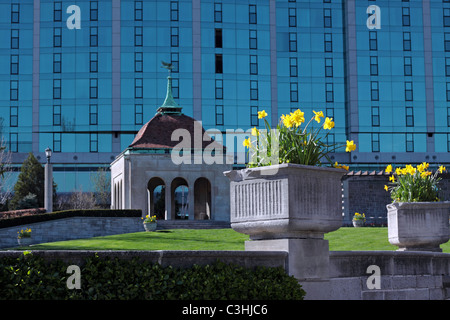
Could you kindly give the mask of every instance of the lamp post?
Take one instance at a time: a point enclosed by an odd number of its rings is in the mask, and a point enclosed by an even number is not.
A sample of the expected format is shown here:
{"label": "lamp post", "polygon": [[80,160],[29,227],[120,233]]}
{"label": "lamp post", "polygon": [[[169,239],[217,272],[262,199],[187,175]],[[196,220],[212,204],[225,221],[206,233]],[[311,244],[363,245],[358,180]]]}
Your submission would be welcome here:
{"label": "lamp post", "polygon": [[47,157],[47,162],[45,166],[45,178],[44,199],[44,205],[47,213],[48,212],[52,212],[53,210],[53,177],[52,166],[50,163],[50,159],[52,155],[52,150],[48,147],[45,151],[46,159]]}

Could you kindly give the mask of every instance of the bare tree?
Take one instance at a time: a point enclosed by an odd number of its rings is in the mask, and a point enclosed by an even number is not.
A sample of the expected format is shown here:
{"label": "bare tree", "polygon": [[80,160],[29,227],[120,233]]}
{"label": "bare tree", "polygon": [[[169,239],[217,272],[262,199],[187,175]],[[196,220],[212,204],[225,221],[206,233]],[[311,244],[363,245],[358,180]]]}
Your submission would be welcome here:
{"label": "bare tree", "polygon": [[11,152],[7,150],[6,143],[2,136],[0,143],[0,205],[4,205],[7,200],[11,198],[11,189],[12,187],[10,183],[8,183],[12,177],[12,168],[11,164],[12,162],[12,157]]}
{"label": "bare tree", "polygon": [[96,203],[94,195],[92,192],[83,192],[81,188],[79,190],[75,190],[71,195],[69,202],[69,205],[71,209],[92,209],[96,208]]}
{"label": "bare tree", "polygon": [[110,175],[107,169],[103,168],[99,168],[95,173],[91,174],[90,178],[98,205],[103,208],[109,208],[111,201],[111,192]]}

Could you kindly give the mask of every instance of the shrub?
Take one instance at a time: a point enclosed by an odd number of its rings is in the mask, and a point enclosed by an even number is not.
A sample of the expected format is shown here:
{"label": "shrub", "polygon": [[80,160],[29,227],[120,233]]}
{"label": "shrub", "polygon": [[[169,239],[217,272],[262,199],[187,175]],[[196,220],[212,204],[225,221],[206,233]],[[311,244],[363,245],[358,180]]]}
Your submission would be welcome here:
{"label": "shrub", "polygon": [[249,269],[218,261],[212,265],[200,266],[196,265],[185,269],[169,267],[163,267],[158,264],[142,261],[135,258],[130,260],[103,258],[96,256],[86,258],[81,267],[81,289],[69,290],[65,284],[70,274],[66,273],[68,265],[59,260],[49,263],[39,257],[28,254],[17,258],[8,258],[0,259],[0,299],[83,299],[114,300],[119,299],[174,300],[216,300],[220,299],[233,300],[302,300],[305,294],[301,286],[295,278],[286,274],[285,270],[281,268],[258,267],[254,269]]}

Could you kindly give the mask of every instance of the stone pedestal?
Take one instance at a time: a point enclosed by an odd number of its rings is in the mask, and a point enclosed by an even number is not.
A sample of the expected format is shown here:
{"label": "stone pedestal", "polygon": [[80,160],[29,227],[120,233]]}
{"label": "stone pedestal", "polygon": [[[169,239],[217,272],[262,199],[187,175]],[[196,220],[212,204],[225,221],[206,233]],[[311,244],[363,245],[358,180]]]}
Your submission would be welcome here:
{"label": "stone pedestal", "polygon": [[271,240],[264,240],[246,241],[245,246],[245,251],[283,251],[288,252],[288,273],[298,279],[303,288],[307,294],[305,299],[324,300],[329,298],[330,287],[329,278],[329,248],[327,240],[319,239],[273,239]]}

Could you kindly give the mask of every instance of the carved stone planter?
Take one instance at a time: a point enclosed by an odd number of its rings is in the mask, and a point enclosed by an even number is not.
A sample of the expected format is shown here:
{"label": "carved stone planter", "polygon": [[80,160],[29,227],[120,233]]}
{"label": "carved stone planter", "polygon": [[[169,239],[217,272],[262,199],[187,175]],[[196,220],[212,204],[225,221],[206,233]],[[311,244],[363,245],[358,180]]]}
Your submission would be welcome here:
{"label": "carved stone planter", "polygon": [[388,214],[388,235],[390,243],[399,247],[398,251],[434,251],[441,252],[440,244],[446,243],[449,239],[449,222],[450,202],[417,202],[415,203],[394,203],[387,205]]}
{"label": "carved stone planter", "polygon": [[231,227],[238,232],[250,235],[251,240],[276,239],[304,239],[308,238],[323,239],[324,234],[339,229],[342,224],[342,195],[341,178],[347,171],[343,169],[329,168],[291,164],[278,165],[230,171],[223,173],[231,180],[230,187],[230,194]]}
{"label": "carved stone planter", "polygon": [[157,223],[155,222],[151,223],[143,223],[144,227],[144,228],[147,232],[151,232],[156,231],[157,227]]}

